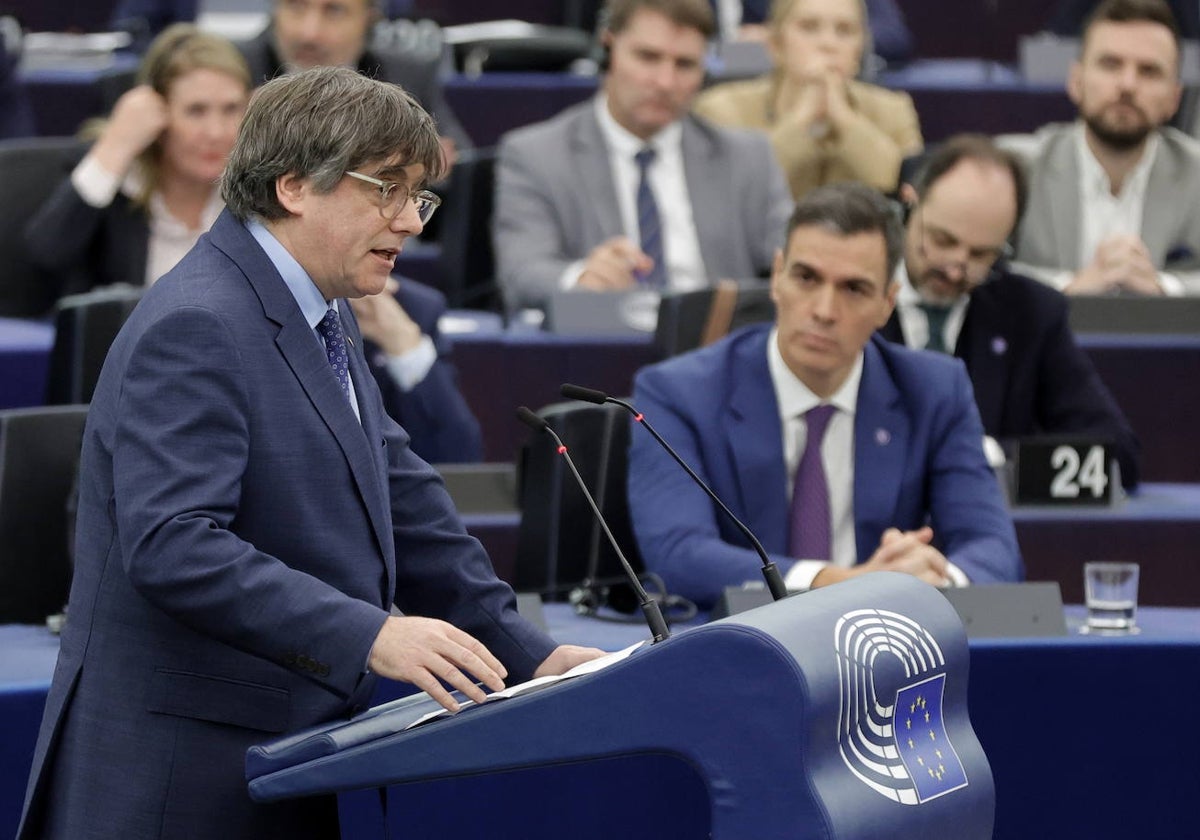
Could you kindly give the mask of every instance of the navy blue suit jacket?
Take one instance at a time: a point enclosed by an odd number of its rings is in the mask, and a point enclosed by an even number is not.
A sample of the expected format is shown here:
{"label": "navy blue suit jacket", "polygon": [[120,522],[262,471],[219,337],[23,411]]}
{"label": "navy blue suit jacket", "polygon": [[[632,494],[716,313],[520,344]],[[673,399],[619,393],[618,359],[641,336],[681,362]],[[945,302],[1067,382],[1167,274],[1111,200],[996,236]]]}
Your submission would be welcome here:
{"label": "navy blue suit jacket", "polygon": [[446,356],[450,350],[438,330],[438,320],[446,309],[446,299],[439,291],[410,280],[401,280],[396,298],[409,317],[433,340],[439,358],[421,382],[409,392],[403,391],[386,368],[386,355],[370,341],[365,341],[366,357],[381,391],[385,410],[410,434],[412,450],[429,463],[477,462],[483,460],[482,431],[458,386],[456,369]]}
{"label": "navy blue suit jacket", "polygon": [[[999,440],[1044,434],[1085,434],[1112,439],[1121,469],[1122,484],[1131,490],[1139,481],[1140,443],[1086,354],[1079,348],[1069,327],[1067,299],[1060,292],[1022,275],[1003,272],[973,290],[954,354],[966,364],[985,431]],[[882,331],[889,340],[905,343],[899,318],[894,314]]]}
{"label": "navy blue suit jacket", "polygon": [[[1015,533],[997,482],[982,453],[983,431],[962,364],[948,357],[910,351],[873,336],[866,349],[854,425],[854,474],[853,505],[859,562],[870,558],[887,528],[914,529],[928,523],[934,530],[936,546],[974,582],[1015,581],[1023,576]],[[787,552],[790,490],[784,457],[778,406],[768,367],[766,344],[772,325],[758,325],[746,328],[713,345],[646,368],[635,377],[634,404],[758,538],[784,574],[794,562]],[[657,444],[635,428],[630,449],[628,489],[632,525],[647,568],[661,575],[668,589],[707,607],[717,600],[726,586],[761,580],[760,561],[747,542]]]}
{"label": "navy blue suit jacket", "polygon": [[349,307],[340,303],[362,423],[344,397],[321,344],[276,270],[243,225],[226,212],[184,260],[148,291],[109,351],[91,406],[83,442],[75,568],[66,626],[33,762],[25,837],[201,838],[328,837],[334,806],[323,798],[262,806],[249,801],[243,773],[246,748],[282,732],[349,714],[369,703],[375,678],[364,671],[372,645],[393,601],[405,612],[444,618],[482,640],[517,680],[528,678],[555,643],[516,614],[511,589],[497,579],[482,546],[466,533],[437,474],[409,450],[407,434],[387,417],[361,352],[361,337]]}

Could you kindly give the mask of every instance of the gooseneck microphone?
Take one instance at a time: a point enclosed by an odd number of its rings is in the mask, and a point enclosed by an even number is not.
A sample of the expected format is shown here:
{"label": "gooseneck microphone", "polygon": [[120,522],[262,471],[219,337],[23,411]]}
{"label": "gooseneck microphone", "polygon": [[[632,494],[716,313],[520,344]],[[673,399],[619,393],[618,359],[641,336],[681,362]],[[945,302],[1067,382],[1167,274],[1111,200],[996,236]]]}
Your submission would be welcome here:
{"label": "gooseneck microphone", "polygon": [[648,595],[630,564],[613,536],[609,527],[569,454],[568,449],[559,436],[550,426],[548,422],[525,406],[520,406],[517,410],[517,415],[520,420],[534,430],[548,433],[556,441],[558,453],[562,456],[608,540],[621,563],[639,601],[654,643],[660,642],[670,636],[668,628],[657,602]]}
{"label": "gooseneck microphone", "polygon": [[600,391],[571,384],[563,384],[559,390],[563,397],[597,404],[612,403],[627,410],[639,424],[645,428],[653,437],[739,529],[751,544],[761,560],[763,577],[774,600],[778,601],[788,596],[787,588],[776,564],[771,560],[760,542],[745,524],[741,521],[662,437],[636,408],[629,403]]}

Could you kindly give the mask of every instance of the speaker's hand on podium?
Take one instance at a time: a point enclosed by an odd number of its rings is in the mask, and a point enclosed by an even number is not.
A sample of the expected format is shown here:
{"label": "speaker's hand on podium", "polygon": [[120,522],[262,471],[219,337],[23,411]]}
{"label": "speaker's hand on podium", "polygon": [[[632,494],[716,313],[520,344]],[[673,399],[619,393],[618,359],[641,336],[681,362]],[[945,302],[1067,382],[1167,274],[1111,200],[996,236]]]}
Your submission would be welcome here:
{"label": "speaker's hand on podium", "polygon": [[[370,652],[368,666],[372,672],[389,678],[411,683],[427,693],[448,711],[457,712],[460,706],[440,681],[447,683],[478,704],[484,702],[486,693],[476,680],[492,691],[502,690],[507,671],[497,658],[478,640],[448,623],[437,619],[414,616],[391,616],[385,621]],[[560,647],[546,661],[553,659]]]}
{"label": "speaker's hand on podium", "polygon": [[560,645],[539,665],[534,674],[534,678],[559,675],[579,665],[607,655],[605,651],[591,647],[584,647],[573,645]]}

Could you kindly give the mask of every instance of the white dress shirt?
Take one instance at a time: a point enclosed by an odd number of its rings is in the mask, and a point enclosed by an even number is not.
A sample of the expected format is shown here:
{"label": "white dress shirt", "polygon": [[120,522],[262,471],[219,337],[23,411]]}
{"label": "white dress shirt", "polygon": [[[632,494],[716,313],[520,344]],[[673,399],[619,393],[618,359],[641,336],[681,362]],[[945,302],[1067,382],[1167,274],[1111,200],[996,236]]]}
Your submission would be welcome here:
{"label": "white dress shirt", "polygon": [[[702,256],[687,185],[682,153],[682,125],[676,120],[647,141],[643,141],[618,124],[608,111],[607,98],[601,92],[594,101],[598,122],[607,150],[624,234],[636,245],[640,242],[636,201],[640,172],[634,156],[645,147],[654,147],[657,156],[647,172],[655,198],[663,231],[663,243],[669,290],[688,291],[708,286],[708,279]],[[587,256],[570,264],[559,279],[561,288],[571,288],[577,283]]]}
{"label": "white dress shirt", "polygon": [[[1084,123],[1078,122],[1075,127],[1075,147],[1079,178],[1079,248],[1076,264],[1081,268],[1091,262],[1101,241],[1114,234],[1128,234],[1141,237],[1144,208],[1150,172],[1157,154],[1159,143],[1158,135],[1152,132],[1147,139],[1141,159],[1125,179],[1118,194],[1113,194],[1111,181],[1087,144]],[[1175,275],[1159,271],[1158,283],[1166,295],[1176,296],[1184,294],[1183,285]],[[1060,271],[1049,278],[1051,284],[1061,291],[1070,283],[1075,271]]]}
{"label": "white dress shirt", "polygon": [[853,509],[854,460],[854,418],[863,363],[861,352],[842,386],[826,401],[820,399],[790,371],[778,348],[777,331],[773,330],[767,341],[768,364],[780,414],[784,453],[790,493],[807,441],[807,426],[804,413],[825,401],[837,408],[829,420],[821,446],[821,458],[828,489],[831,519],[831,561],[800,558],[787,573],[785,582],[790,590],[809,588],[814,577],[829,564],[845,568],[853,567],[858,560]]}

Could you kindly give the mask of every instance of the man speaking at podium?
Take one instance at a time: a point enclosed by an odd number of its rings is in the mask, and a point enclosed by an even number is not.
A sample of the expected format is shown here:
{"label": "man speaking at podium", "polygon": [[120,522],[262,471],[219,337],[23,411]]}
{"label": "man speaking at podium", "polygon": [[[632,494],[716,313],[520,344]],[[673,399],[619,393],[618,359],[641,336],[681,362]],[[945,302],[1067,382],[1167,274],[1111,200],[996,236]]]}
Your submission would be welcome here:
{"label": "man speaking at podium", "polygon": [[[337,838],[336,799],[327,796],[259,806],[249,799],[244,776],[245,750],[255,742],[367,708],[377,675],[413,683],[452,709],[456,705],[439,680],[477,700],[504,680],[561,672],[600,651],[560,646],[517,615],[511,590],[497,579],[479,543],[466,534],[436,473],[409,450],[407,433],[387,417],[363,356],[361,333],[345,300],[382,291],[405,239],[420,233],[437,200],[420,189],[440,174],[442,162],[433,121],[403,90],[341,68],[320,68],[270,81],[254,96],[221,184],[227,209],[191,252],[145,295],[108,353],[84,432],[74,577],[69,612],[34,760],[21,838]],[[406,615],[389,615],[393,601]]]}
{"label": "man speaking at podium", "polygon": [[[825,585],[874,569],[907,572],[937,586],[1020,579],[1022,572],[1013,526],[982,450],[983,430],[963,364],[944,355],[901,348],[872,335],[891,315],[898,289],[892,278],[902,249],[902,231],[894,210],[880,194],[860,184],[838,184],[815,190],[800,200],[791,218],[784,252],[776,254],[770,290],[777,310],[776,323],[749,327],[715,344],[647,368],[635,380],[634,403],[757,536],[793,590]],[[707,607],[717,601],[726,587],[760,579],[760,561],[745,540],[655,442],[634,429],[629,462],[629,506],[635,533],[646,566],[662,577],[668,589]]]}

